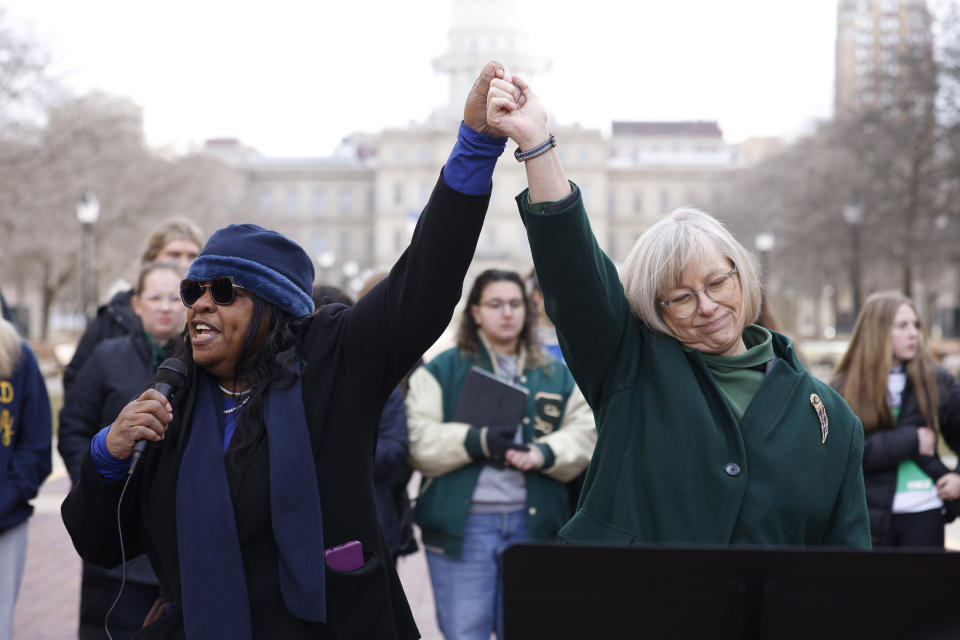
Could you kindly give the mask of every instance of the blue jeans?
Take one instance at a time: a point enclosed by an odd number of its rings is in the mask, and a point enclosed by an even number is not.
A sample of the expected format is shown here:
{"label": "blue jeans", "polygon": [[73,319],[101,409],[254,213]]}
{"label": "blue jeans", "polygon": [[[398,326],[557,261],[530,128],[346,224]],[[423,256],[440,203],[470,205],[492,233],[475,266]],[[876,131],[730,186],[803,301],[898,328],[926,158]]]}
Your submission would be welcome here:
{"label": "blue jeans", "polygon": [[459,559],[428,550],[426,553],[434,595],[438,624],[446,640],[490,640],[490,633],[495,630],[498,638],[503,638],[502,555],[508,546],[529,540],[526,509],[503,514],[469,514],[465,525],[463,551]]}

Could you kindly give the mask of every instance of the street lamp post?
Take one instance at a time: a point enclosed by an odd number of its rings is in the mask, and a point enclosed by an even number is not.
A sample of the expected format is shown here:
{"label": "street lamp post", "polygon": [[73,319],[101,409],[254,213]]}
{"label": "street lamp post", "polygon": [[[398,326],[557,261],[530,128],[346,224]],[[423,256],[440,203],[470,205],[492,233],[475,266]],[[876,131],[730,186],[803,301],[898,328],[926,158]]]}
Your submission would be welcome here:
{"label": "street lamp post", "polygon": [[331,270],[336,261],[336,257],[335,253],[329,250],[324,250],[319,255],[317,259],[321,274],[318,284],[322,284],[327,285],[332,284]]}
{"label": "street lamp post", "polygon": [[850,230],[851,236],[851,255],[850,259],[851,271],[851,284],[853,308],[852,313],[852,322],[856,322],[861,306],[862,296],[860,279],[860,230],[863,220],[864,212],[858,197],[853,196],[843,208],[843,218]]}
{"label": "street lamp post", "polygon": [[758,232],[755,236],[755,246],[759,254],[760,258],[761,275],[765,282],[768,275],[769,267],[770,254],[775,244],[775,233],[769,230]]}
{"label": "street lamp post", "polygon": [[100,212],[100,205],[94,193],[89,190],[84,192],[76,207],[77,220],[81,223],[83,231],[82,238],[82,299],[84,317],[89,321],[95,313],[94,286],[93,278],[94,256],[94,227]]}

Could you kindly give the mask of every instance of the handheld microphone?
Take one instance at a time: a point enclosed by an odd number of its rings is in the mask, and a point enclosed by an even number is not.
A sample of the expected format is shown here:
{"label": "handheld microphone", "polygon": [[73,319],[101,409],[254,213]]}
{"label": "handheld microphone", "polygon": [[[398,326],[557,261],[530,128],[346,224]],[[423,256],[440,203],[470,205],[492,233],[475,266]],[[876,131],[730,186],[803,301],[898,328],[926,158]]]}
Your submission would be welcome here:
{"label": "handheld microphone", "polygon": [[[152,388],[158,391],[168,400],[172,400],[185,385],[187,372],[187,367],[182,361],[176,358],[168,358],[158,367],[157,376]],[[133,474],[150,441],[144,438],[136,442],[128,470],[128,476]]]}

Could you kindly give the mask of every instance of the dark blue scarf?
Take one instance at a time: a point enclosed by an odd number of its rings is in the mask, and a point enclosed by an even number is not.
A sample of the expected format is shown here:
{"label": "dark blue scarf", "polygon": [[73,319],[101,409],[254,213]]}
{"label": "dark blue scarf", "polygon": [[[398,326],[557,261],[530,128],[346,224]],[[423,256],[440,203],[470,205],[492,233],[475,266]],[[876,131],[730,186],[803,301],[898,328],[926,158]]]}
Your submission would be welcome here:
{"label": "dark blue scarf", "polygon": [[[227,476],[222,441],[223,422],[215,379],[198,369],[197,396],[179,473],[177,491],[177,532],[185,629],[189,638],[252,638],[251,610]],[[303,408],[299,377],[291,386],[283,388],[271,385],[264,394],[264,414],[268,440],[272,526],[279,553],[279,582],[284,603],[293,615],[304,620],[322,622],[326,620],[324,565],[320,501],[312,449]]]}

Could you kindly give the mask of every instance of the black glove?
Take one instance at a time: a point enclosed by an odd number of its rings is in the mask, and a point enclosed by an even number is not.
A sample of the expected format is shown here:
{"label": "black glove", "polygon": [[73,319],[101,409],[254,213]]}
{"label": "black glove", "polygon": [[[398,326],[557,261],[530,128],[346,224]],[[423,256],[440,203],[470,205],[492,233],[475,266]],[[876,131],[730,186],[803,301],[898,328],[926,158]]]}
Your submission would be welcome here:
{"label": "black glove", "polygon": [[514,442],[515,430],[511,431],[507,429],[494,427],[492,428],[486,428],[485,438],[486,450],[489,454],[489,461],[496,466],[504,467],[506,452],[510,450],[526,451],[530,448],[524,444],[518,444]]}

